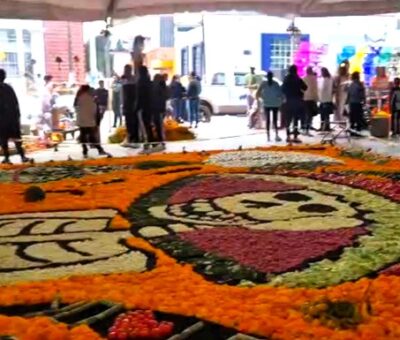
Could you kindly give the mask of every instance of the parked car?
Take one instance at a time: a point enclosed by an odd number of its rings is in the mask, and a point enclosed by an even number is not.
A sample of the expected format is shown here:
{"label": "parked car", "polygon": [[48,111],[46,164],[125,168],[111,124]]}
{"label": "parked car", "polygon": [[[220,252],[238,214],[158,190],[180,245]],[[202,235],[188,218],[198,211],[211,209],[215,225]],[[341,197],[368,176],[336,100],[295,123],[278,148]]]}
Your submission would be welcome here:
{"label": "parked car", "polygon": [[[210,79],[203,81],[203,87],[201,95],[201,108],[202,116],[210,120],[212,115],[225,114],[246,114],[247,108],[247,99],[248,91],[245,86],[245,79],[248,72],[242,72],[236,71],[231,73],[225,72],[219,72],[212,74]],[[258,74],[259,82],[261,82],[265,75],[263,74]]]}

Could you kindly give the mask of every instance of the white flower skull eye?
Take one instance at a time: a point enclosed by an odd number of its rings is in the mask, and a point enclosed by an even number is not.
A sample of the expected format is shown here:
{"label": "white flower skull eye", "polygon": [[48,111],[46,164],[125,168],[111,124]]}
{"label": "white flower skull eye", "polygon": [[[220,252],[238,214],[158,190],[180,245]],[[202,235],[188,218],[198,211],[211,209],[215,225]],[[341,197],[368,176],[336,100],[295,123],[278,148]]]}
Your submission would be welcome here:
{"label": "white flower skull eye", "polygon": [[179,221],[183,223],[204,224],[212,226],[230,226],[235,225],[260,230],[326,230],[340,228],[351,228],[364,224],[357,216],[358,212],[348,203],[333,195],[311,190],[299,190],[284,192],[261,192],[245,193],[208,200],[197,200],[184,204],[173,205],[155,208],[152,212],[154,216]]}
{"label": "white flower skull eye", "polygon": [[31,280],[40,280],[72,275],[100,274],[129,271],[142,271],[147,268],[148,255],[136,250],[131,249],[125,245],[124,240],[131,235],[128,230],[115,232],[108,230],[108,225],[117,212],[113,210],[95,210],[93,211],[61,212],[22,214],[0,216],[0,284]]}

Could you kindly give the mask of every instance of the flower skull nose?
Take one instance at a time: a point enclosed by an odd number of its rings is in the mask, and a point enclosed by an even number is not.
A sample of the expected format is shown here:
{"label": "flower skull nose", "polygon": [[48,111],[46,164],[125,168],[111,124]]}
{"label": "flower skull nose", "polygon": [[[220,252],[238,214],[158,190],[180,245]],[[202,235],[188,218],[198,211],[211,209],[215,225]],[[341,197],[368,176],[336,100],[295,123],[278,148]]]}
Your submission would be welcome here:
{"label": "flower skull nose", "polygon": [[299,212],[314,213],[329,213],[337,211],[338,210],[334,207],[322,204],[304,204],[306,205],[301,205],[298,209]]}
{"label": "flower skull nose", "polygon": [[248,200],[244,200],[243,203],[247,208],[253,208],[268,209],[268,208],[281,206],[283,204],[271,202],[264,202]]}

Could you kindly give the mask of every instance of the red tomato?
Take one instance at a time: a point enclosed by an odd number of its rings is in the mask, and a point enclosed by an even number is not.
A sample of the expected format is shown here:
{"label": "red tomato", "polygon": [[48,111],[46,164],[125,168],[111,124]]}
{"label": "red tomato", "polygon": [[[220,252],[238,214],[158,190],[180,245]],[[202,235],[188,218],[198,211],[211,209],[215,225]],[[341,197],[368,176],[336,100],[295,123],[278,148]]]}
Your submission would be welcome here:
{"label": "red tomato", "polygon": [[154,320],[147,320],[146,323],[147,326],[151,328],[156,328],[158,326],[158,322]]}
{"label": "red tomato", "polygon": [[117,338],[115,339],[120,340],[128,340],[129,336],[126,332],[117,332]]}
{"label": "red tomato", "polygon": [[118,340],[117,335],[118,333],[115,331],[110,332],[108,333],[108,337],[106,337],[110,340]]}
{"label": "red tomato", "polygon": [[168,322],[161,322],[159,328],[162,333],[163,338],[164,337],[169,335],[172,334],[173,330],[173,324]]}
{"label": "red tomato", "polygon": [[143,328],[139,330],[138,329],[137,336],[139,338],[149,338],[150,336],[150,331],[147,329],[143,329]]}

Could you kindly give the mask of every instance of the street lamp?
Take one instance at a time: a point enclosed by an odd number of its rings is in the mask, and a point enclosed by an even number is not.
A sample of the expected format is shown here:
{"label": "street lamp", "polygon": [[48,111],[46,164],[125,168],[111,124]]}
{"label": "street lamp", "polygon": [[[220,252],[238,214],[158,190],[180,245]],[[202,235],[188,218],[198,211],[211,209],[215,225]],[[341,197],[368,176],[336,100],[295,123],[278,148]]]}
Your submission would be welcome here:
{"label": "street lamp", "polygon": [[295,24],[295,19],[292,19],[292,21],[288,28],[287,27],[287,31],[290,35],[290,55],[291,63],[293,66],[295,59],[295,50],[296,44],[301,35],[301,31]]}

